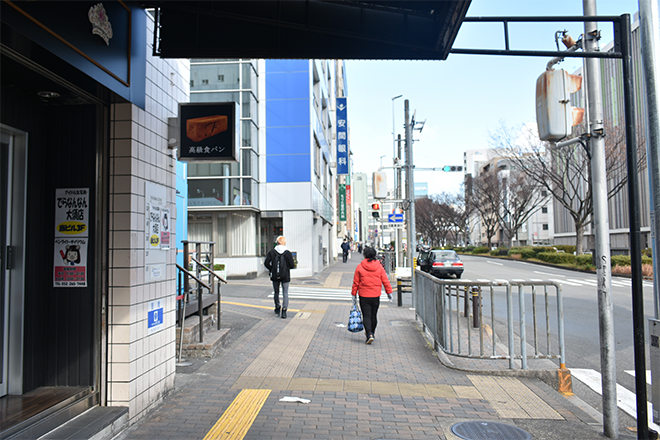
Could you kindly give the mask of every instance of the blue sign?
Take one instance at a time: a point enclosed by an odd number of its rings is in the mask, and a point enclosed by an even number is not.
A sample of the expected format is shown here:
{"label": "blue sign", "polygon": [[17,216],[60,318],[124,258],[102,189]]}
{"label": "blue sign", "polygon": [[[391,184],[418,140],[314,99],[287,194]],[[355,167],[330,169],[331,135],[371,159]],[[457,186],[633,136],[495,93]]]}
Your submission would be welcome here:
{"label": "blue sign", "polygon": [[403,214],[397,213],[393,214],[389,214],[388,217],[388,222],[393,223],[402,223],[403,221]]}
{"label": "blue sign", "polygon": [[156,332],[162,330],[164,322],[163,311],[163,300],[157,300],[155,301],[151,301],[148,306],[148,320],[147,318],[148,335]]}
{"label": "blue sign", "polygon": [[337,122],[336,126],[337,132],[337,175],[346,175],[349,173],[348,164],[349,156],[348,158],[347,117],[347,112],[346,97],[337,98],[337,105],[336,114]]}

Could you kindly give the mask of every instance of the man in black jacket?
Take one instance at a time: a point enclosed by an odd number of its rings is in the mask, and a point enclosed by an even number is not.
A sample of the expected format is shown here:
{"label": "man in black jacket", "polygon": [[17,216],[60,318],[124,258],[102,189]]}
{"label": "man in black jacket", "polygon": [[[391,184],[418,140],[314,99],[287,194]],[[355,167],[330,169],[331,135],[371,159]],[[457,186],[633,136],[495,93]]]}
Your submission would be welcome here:
{"label": "man in black jacket", "polygon": [[341,246],[343,253],[343,263],[346,263],[347,261],[348,255],[350,248],[350,246],[347,240],[345,238],[343,242],[341,245]]}
{"label": "man in black jacket", "polygon": [[[295,264],[291,253],[286,247],[286,237],[280,236],[276,240],[277,244],[275,248],[268,252],[264,264],[268,270],[273,284],[275,309],[274,310],[275,314],[281,315],[282,319],[286,319],[289,300],[288,295],[288,291],[290,280],[290,269],[295,268]],[[282,287],[282,301],[281,306],[279,298],[280,284]]]}

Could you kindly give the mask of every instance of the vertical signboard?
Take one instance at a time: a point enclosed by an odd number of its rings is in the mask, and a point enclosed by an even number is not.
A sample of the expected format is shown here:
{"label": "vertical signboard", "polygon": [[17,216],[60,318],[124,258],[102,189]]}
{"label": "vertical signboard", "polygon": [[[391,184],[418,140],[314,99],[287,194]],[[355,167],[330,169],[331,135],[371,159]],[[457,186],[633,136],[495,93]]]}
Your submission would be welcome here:
{"label": "vertical signboard", "polygon": [[164,302],[161,298],[161,300],[150,301],[148,304],[147,319],[147,326],[148,334],[150,335],[159,331],[163,329],[164,325]]}
{"label": "vertical signboard", "polygon": [[339,220],[341,221],[345,221],[346,219],[346,187],[344,184],[340,184],[339,187]]}
{"label": "vertical signboard", "polygon": [[87,287],[87,255],[89,231],[89,188],[77,188],[75,189],[56,189],[55,204],[54,275],[54,287]]}
{"label": "vertical signboard", "polygon": [[348,166],[348,160],[347,117],[346,97],[337,98],[337,107],[336,111],[337,123],[337,175],[345,175],[349,173]]}

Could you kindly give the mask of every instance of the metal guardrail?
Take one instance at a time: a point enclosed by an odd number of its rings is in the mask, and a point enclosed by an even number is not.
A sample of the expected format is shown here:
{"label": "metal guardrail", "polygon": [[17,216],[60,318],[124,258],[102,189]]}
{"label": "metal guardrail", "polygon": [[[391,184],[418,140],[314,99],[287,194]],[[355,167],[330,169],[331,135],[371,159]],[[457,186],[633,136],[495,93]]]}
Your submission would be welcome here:
{"label": "metal guardrail", "polygon": [[[522,369],[527,369],[527,359],[559,359],[560,368],[565,368],[565,357],[562,292],[560,283],[547,281],[531,282],[496,281],[484,282],[464,280],[441,280],[418,270],[414,273],[415,279],[413,296],[416,300],[416,314],[433,338],[435,348],[456,356],[484,359],[509,359],[509,369],[515,369],[515,360],[519,360]],[[531,314],[531,328],[533,336],[530,340],[527,336],[529,314]],[[506,341],[500,342],[497,335],[506,335]],[[527,296],[531,296],[531,306],[526,305]],[[533,354],[528,354],[527,344],[533,348]],[[517,307],[514,303],[514,297],[517,293]],[[556,321],[550,318],[556,312]],[[502,315],[507,317],[502,323]]]}

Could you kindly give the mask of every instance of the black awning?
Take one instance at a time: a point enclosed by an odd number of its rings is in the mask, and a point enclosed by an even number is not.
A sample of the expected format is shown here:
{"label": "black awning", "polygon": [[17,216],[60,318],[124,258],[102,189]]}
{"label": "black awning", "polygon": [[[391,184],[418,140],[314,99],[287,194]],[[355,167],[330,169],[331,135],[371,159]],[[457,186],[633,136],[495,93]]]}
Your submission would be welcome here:
{"label": "black awning", "polygon": [[416,1],[357,1],[349,0],[329,1],[311,0],[177,1],[147,1],[142,2],[144,6],[158,8],[158,29],[155,52],[164,58],[255,58],[278,59],[386,59],[409,60],[445,60],[472,0]]}

